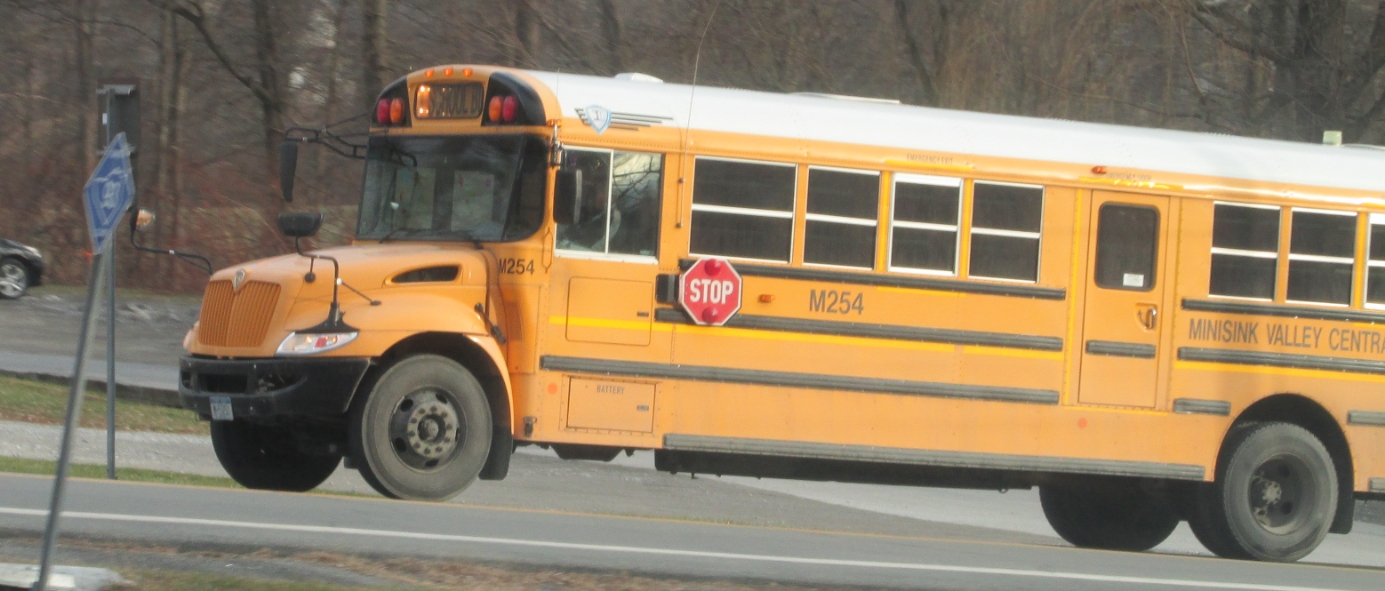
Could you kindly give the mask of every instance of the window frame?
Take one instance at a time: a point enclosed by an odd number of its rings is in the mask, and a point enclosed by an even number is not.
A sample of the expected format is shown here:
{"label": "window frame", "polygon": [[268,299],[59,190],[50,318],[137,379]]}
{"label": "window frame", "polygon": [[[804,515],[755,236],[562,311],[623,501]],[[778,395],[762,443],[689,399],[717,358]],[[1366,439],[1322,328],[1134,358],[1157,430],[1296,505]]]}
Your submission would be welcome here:
{"label": "window frame", "polygon": [[1359,291],[1360,298],[1363,308],[1381,310],[1385,310],[1385,303],[1372,303],[1369,299],[1370,272],[1372,267],[1379,268],[1385,268],[1385,260],[1376,261],[1371,259],[1371,242],[1373,234],[1372,229],[1375,225],[1385,226],[1385,213],[1368,213],[1366,223],[1364,258],[1364,265],[1361,285]]}
{"label": "window frame", "polygon": [[[687,250],[689,257],[714,257],[728,260],[787,265],[792,265],[794,248],[798,237],[796,219],[798,212],[799,170],[801,165],[796,162],[784,162],[703,155],[693,155],[693,168],[690,175],[684,176],[693,180],[689,195],[688,239]],[[786,212],[729,206],[701,204],[697,203],[696,174],[700,160],[729,162],[789,167],[794,169],[794,179],[792,208]],[[698,211],[736,215],[741,215],[790,220],[789,238],[787,256],[784,260],[742,257],[702,253],[697,253],[692,250],[693,229],[692,214]]]}
{"label": "window frame", "polygon": [[[658,264],[658,255],[644,255],[610,252],[611,210],[614,204],[613,178],[616,149],[599,147],[579,146],[564,144],[564,149],[579,152],[606,153],[610,159],[607,175],[607,191],[604,247],[607,251],[601,252],[586,250],[572,250],[559,247],[556,240],[557,232],[556,223],[554,231],[554,256],[572,259],[613,261],[620,262],[651,264]],[[639,152],[627,150],[618,151],[653,154],[659,155],[666,166],[668,154],[661,152]],[[660,194],[661,212],[664,199],[662,183],[667,174],[661,171]],[[656,244],[656,254],[663,238],[661,232]]]}
{"label": "window frame", "polygon": [[[1296,254],[1292,252],[1292,233],[1294,215],[1299,212],[1315,214],[1333,215],[1352,218],[1354,226],[1359,226],[1359,212],[1350,211],[1295,207],[1288,207],[1290,218],[1290,239],[1288,245],[1279,244],[1284,256],[1284,271],[1285,304],[1320,306],[1339,308],[1351,308],[1350,295],[1348,303],[1322,302],[1289,299],[1288,292],[1291,265],[1294,260],[1334,264],[1350,264],[1353,284],[1356,279],[1356,248],[1360,241],[1354,239],[1352,245],[1353,251],[1351,257],[1340,257],[1317,255]],[[1283,234],[1283,216],[1281,208],[1280,231]],[[1357,288],[1353,285],[1348,290],[1348,294],[1353,294]],[[1276,296],[1279,287],[1276,282]]]}
{"label": "window frame", "polygon": [[[809,181],[805,187],[804,202],[803,265],[824,268],[835,269],[875,271],[878,267],[878,252],[880,240],[880,223],[879,214],[881,193],[879,185],[884,176],[883,172],[878,170],[845,168],[828,166],[807,165],[807,177]],[[870,219],[826,214],[815,214],[808,211],[807,191],[811,191],[811,174],[813,170],[857,174],[864,176],[874,176],[877,181],[876,185],[875,217]],[[875,238],[871,253],[872,264],[868,267],[810,262],[806,260],[807,252],[807,224],[811,221],[860,226],[868,226],[875,229]]]}
{"label": "window frame", "polygon": [[[977,183],[992,185],[1040,189],[1040,214],[1038,231],[1032,232],[983,228],[977,228],[969,217],[966,245],[968,266],[966,278],[1020,284],[1039,284],[1042,277],[1043,265],[1043,231],[1046,221],[1046,198],[1047,186],[1037,184],[971,179],[971,197],[969,204],[974,216],[975,200],[975,187]],[[1030,238],[1038,241],[1034,279],[1032,280],[974,275],[970,273],[973,250],[972,238],[974,234],[1019,238]]]}
{"label": "window frame", "polygon": [[[1267,257],[1268,251],[1254,251],[1210,246],[1208,259],[1208,276],[1209,280],[1208,293],[1208,298],[1242,301],[1265,302],[1275,302],[1278,292],[1280,273],[1278,268],[1281,255],[1286,248],[1283,243],[1282,236],[1284,225],[1283,206],[1213,200],[1213,204],[1209,245],[1215,242],[1216,207],[1220,205],[1276,211],[1278,215],[1277,231],[1281,236],[1276,237],[1277,250]],[[1211,260],[1212,256],[1218,254],[1251,258],[1272,259],[1276,261],[1275,286],[1274,292],[1270,298],[1214,294],[1210,292]]]}
{"label": "window frame", "polygon": [[[924,275],[944,277],[960,277],[960,266],[962,251],[962,230],[966,201],[965,197],[967,178],[909,173],[892,173],[890,179],[889,208],[889,229],[886,248],[886,271],[917,275]],[[939,231],[952,231],[954,235],[954,255],[952,271],[895,266],[893,259],[896,227],[912,229]],[[934,223],[899,221],[895,219],[897,200],[897,187],[903,178],[905,183],[957,188],[957,220],[955,225],[950,226]]]}
{"label": "window frame", "polygon": [[[1092,263],[1092,284],[1101,289],[1147,293],[1151,293],[1157,288],[1160,277],[1160,264],[1163,253],[1163,213],[1159,207],[1150,204],[1113,200],[1101,203],[1097,210],[1095,254]],[[1101,226],[1102,214],[1108,206],[1142,210],[1153,212],[1154,216],[1153,239],[1152,249],[1153,259],[1150,264],[1148,285],[1139,287],[1120,285],[1103,285],[1098,278],[1102,253]]]}

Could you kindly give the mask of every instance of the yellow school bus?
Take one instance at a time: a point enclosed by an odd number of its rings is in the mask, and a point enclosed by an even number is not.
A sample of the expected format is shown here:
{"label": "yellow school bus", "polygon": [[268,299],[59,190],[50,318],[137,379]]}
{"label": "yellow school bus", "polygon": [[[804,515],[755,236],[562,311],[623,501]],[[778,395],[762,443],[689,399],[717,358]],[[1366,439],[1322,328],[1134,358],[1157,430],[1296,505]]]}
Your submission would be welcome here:
{"label": "yellow school bus", "polygon": [[[960,112],[843,96],[768,93],[668,84],[639,73],[606,78],[453,64],[413,72],[384,89],[372,113],[362,193],[356,237],[348,246],[232,265],[212,276],[180,370],[183,403],[212,421],[212,443],[227,471],[247,488],[311,490],[344,462],[390,498],[452,498],[476,479],[501,479],[516,445],[546,445],[566,459],[610,460],[623,450],[651,450],[664,471],[991,489],[1039,487],[1044,512],[1059,534],[1078,546],[1135,550],[1153,548],[1184,519],[1210,551],[1229,557],[1295,561],[1329,534],[1351,530],[1354,499],[1385,495],[1385,157],[1368,149]],[[720,269],[737,308],[692,314],[684,279],[700,267]],[[280,225],[289,236],[311,236],[321,217],[286,213]],[[286,198],[291,191],[293,150],[286,150]]]}

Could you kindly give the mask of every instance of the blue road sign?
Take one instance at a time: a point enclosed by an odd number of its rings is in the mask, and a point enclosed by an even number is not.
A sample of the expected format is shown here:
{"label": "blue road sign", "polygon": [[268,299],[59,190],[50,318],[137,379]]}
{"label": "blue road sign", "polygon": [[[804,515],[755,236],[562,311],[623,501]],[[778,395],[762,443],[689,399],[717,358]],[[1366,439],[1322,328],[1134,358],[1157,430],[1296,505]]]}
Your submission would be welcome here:
{"label": "blue road sign", "polygon": [[94,254],[102,253],[121,218],[133,200],[135,188],[130,159],[130,149],[127,144],[124,133],[119,133],[111,143],[84,188],[84,202]]}

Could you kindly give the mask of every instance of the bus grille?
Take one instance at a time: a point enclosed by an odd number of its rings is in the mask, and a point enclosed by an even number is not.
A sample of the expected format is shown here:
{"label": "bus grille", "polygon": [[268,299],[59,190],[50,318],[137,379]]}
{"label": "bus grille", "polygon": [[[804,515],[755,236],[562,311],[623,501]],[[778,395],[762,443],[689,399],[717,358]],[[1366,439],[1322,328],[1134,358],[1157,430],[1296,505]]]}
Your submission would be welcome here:
{"label": "bus grille", "polygon": [[206,290],[201,311],[198,339],[201,344],[212,346],[247,347],[259,346],[265,337],[279,297],[280,286],[272,282],[248,281],[239,292],[233,290],[231,282],[223,280],[211,282]]}

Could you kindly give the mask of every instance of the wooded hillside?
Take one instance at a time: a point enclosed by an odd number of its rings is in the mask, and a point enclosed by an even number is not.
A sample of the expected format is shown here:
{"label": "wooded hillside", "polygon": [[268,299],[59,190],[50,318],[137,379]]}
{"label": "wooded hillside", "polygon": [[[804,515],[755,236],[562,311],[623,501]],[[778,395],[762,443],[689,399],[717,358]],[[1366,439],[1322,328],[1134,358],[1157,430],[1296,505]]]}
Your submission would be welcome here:
{"label": "wooded hillside", "polygon": [[[907,104],[1319,142],[1324,130],[1341,130],[1347,143],[1385,143],[1385,12],[1379,0],[63,0],[0,0],[0,111],[7,126],[0,143],[0,235],[39,247],[49,257],[53,283],[83,282],[87,236],[78,197],[102,144],[96,90],[103,79],[138,79],[143,125],[137,171],[141,203],[160,216],[143,242],[206,254],[218,266],[286,251],[272,225],[278,211],[276,149],[285,126],[316,126],[362,114],[384,84],[412,70],[441,63],[487,63],[600,75],[637,71],[676,82],[780,91],[824,92],[899,99]],[[361,165],[309,147],[299,165],[297,209],[322,209],[328,218],[318,244],[342,243],[352,235]],[[120,285],[198,292],[206,275],[169,257],[135,254],[122,237]],[[363,117],[337,128],[347,133],[365,130]]]}

